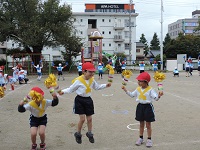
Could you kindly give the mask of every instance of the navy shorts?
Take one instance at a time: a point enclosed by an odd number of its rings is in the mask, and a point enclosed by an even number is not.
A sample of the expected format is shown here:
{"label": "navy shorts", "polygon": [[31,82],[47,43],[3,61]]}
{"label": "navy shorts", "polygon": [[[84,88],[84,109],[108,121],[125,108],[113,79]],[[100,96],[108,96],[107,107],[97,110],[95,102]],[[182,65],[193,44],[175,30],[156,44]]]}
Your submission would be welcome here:
{"label": "navy shorts", "polygon": [[63,75],[62,71],[58,71],[58,75]]}
{"label": "navy shorts", "polygon": [[38,117],[40,118],[35,117],[32,115],[30,115],[30,120],[29,118],[30,122],[30,127],[37,127],[41,125],[42,125],[46,126],[47,122],[47,115],[46,114],[42,117]]}
{"label": "navy shorts", "polygon": [[85,114],[86,116],[90,116],[94,114],[94,108],[93,99],[92,101],[91,97],[82,97],[78,95],[75,97],[74,106],[74,113],[77,114],[82,115],[80,114]]}
{"label": "navy shorts", "polygon": [[186,67],[186,72],[189,72],[189,67]]}
{"label": "navy shorts", "polygon": [[137,106],[136,111],[136,115],[135,119],[138,121],[154,122],[155,120],[154,108],[152,104],[151,103],[149,104],[143,104],[139,103]]}

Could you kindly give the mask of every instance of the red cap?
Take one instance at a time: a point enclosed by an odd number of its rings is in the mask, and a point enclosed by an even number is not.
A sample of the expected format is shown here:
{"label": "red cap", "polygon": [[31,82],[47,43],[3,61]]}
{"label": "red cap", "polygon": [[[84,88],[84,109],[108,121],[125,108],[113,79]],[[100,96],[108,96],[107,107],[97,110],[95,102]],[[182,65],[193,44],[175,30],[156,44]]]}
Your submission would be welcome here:
{"label": "red cap", "polygon": [[139,74],[137,78],[136,77],[137,80],[150,82],[151,78],[149,74],[146,72],[142,72],[141,74],[140,72],[140,76]]}
{"label": "red cap", "polygon": [[44,92],[38,87],[34,87],[30,90],[36,91],[35,92],[39,93],[43,96],[44,96]]}
{"label": "red cap", "polygon": [[87,70],[88,71],[96,71],[96,70],[93,64],[89,62],[87,62],[82,65],[82,69],[83,71]]}
{"label": "red cap", "polygon": [[154,65],[155,64],[158,62],[154,61]]}

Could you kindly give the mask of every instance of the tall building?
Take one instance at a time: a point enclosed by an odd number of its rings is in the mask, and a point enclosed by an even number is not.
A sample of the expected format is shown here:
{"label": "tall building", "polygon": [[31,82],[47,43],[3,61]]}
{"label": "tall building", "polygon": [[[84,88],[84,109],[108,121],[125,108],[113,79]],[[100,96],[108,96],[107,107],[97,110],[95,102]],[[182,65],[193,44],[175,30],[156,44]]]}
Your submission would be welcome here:
{"label": "tall building", "polygon": [[175,22],[172,23],[168,25],[168,33],[172,39],[174,39],[179,36],[177,35],[180,33],[186,34],[184,35],[191,34],[196,35],[200,35],[200,32],[199,31],[195,32],[194,29],[199,26],[198,20],[200,19],[200,10],[197,10],[192,12],[192,18],[190,18],[180,19]]}
{"label": "tall building", "polygon": [[[136,18],[139,14],[135,13],[134,4],[85,4],[85,12],[74,12],[73,15],[74,19],[75,17],[75,21],[74,25],[76,29],[76,34],[80,37],[82,38],[82,42],[84,43],[84,48],[86,51],[90,51],[91,47],[90,46],[89,38],[92,32],[96,31],[100,32],[103,38],[102,41],[102,50],[106,52],[111,54],[118,53],[123,53],[127,56],[127,60],[131,55],[131,60],[136,60]],[[131,20],[130,22],[129,24],[129,20]],[[131,45],[131,47],[128,46]]]}

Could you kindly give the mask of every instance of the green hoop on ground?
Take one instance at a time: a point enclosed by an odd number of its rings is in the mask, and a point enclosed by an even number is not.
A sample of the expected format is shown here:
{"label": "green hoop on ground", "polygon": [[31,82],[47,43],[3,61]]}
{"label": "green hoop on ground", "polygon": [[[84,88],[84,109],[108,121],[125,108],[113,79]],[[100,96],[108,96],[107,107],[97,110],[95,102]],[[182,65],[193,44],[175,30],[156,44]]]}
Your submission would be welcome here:
{"label": "green hoop on ground", "polygon": [[[131,124],[127,125],[127,128],[134,131],[139,131],[139,129],[132,128],[129,126],[135,126],[140,124],[138,123],[134,123],[136,124]],[[144,128],[145,131],[147,128]]]}

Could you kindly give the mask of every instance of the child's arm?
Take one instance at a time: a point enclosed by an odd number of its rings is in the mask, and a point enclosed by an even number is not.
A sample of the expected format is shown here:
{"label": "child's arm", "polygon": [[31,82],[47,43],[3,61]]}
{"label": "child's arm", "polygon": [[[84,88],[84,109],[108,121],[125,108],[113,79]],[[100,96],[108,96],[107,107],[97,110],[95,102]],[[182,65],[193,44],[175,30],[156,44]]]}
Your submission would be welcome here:
{"label": "child's arm", "polygon": [[80,85],[79,86],[80,83],[77,79],[70,87],[62,90],[57,93],[60,95],[62,95],[68,93],[72,93],[78,89]]}
{"label": "child's arm", "polygon": [[26,111],[26,109],[24,107],[24,101],[23,100],[19,103],[18,108],[18,112],[22,112],[21,113]]}
{"label": "child's arm", "polygon": [[138,90],[136,90],[132,92],[128,91],[125,86],[122,86],[122,90],[124,90],[126,94],[130,96],[131,97],[136,97],[137,96],[137,92],[136,91]]}
{"label": "child's arm", "polygon": [[100,90],[111,86],[111,83],[103,84],[98,84],[95,80],[92,86],[92,88],[96,90]]}
{"label": "child's arm", "polygon": [[54,94],[53,92],[52,97],[53,95],[52,107],[57,106],[59,102],[59,100],[55,92]]}

